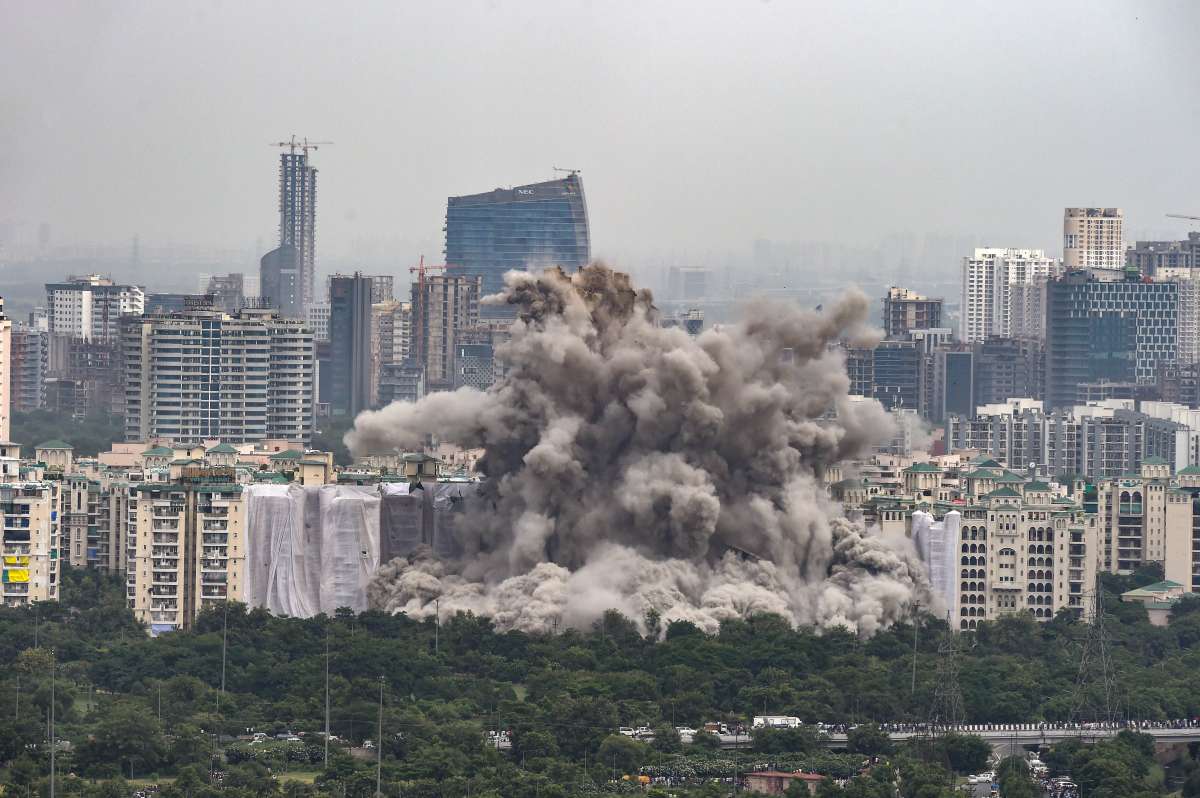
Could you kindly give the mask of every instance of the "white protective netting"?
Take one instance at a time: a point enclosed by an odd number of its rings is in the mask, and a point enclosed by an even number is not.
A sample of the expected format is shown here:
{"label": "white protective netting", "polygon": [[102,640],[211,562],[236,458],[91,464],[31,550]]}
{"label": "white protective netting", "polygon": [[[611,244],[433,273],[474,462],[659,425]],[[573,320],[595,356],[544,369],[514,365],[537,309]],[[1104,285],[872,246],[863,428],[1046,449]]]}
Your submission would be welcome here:
{"label": "white protective netting", "polygon": [[377,489],[353,486],[250,485],[246,489],[247,523],[246,604],[265,608],[277,616],[310,617],[323,612],[329,614],[344,606],[360,613],[367,608],[366,586],[380,563],[380,497]]}

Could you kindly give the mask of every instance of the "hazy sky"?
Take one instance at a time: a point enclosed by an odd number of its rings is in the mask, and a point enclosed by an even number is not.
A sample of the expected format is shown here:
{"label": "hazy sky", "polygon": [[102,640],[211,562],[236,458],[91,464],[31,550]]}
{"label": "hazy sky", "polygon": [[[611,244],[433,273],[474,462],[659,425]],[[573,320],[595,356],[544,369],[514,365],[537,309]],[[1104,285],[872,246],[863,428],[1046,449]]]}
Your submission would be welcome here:
{"label": "hazy sky", "polygon": [[996,244],[1059,247],[1064,204],[1121,205],[1133,230],[1187,230],[1161,218],[1164,212],[1200,213],[1200,57],[1195,46],[1200,4],[1195,2],[768,2],[638,1],[454,2],[68,2],[0,0],[0,221],[31,226],[50,221],[56,242],[166,241],[245,248],[276,235],[276,152],[266,145],[295,133],[335,143],[313,155],[319,169],[318,254],[347,253],[357,242],[440,241],[446,196],[550,178],[552,165],[582,169],[597,253],[748,248],[755,237],[852,241],[893,232],[975,233]]}

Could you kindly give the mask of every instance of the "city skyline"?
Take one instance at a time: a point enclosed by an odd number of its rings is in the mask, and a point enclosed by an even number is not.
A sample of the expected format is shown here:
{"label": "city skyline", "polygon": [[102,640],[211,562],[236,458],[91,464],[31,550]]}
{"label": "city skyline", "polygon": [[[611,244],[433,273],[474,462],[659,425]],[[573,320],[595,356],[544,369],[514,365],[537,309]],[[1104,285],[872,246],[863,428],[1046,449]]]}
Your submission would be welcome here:
{"label": "city skyline", "polygon": [[[276,223],[268,144],[295,133],[334,142],[313,158],[322,175],[321,228],[316,260],[377,248],[434,255],[446,196],[552,178],[554,166],[580,169],[589,186],[595,255],[743,250],[753,239],[861,241],[861,218],[876,218],[871,234],[974,234],[996,246],[1059,248],[1055,214],[1072,205],[1117,205],[1127,210],[1127,240],[1187,231],[1163,213],[1197,213],[1189,188],[1199,175],[1186,158],[1188,120],[1196,116],[1195,57],[1186,45],[1187,18],[1200,12],[1185,3],[1145,7],[1009,4],[999,11],[928,2],[897,10],[865,2],[860,10],[763,4],[742,7],[707,5],[612,6],[601,12],[581,4],[497,7],[470,4],[460,12],[369,5],[351,19],[315,4],[301,7],[297,64],[255,35],[275,17],[272,9],[70,4],[24,9],[3,41],[9,95],[19,99],[0,126],[8,147],[0,220],[11,237],[35,241],[45,221],[53,241],[126,245],[133,238],[235,248],[271,241]],[[1142,147],[1139,117],[1169,105],[1182,122],[1160,128],[1153,148]],[[178,55],[135,81],[136,59],[157,54],[168,42]],[[669,20],[679,35],[648,49],[641,40]],[[355,58],[341,60],[324,39],[355,42]],[[92,145],[75,151],[65,136],[87,129]],[[106,191],[65,191],[81,174]],[[1089,103],[1084,85],[1104,85],[1104,103]],[[204,54],[221,49],[236,53],[227,63],[210,63]],[[1112,140],[1126,143],[1135,157],[1112,158]],[[1072,30],[1082,12],[1089,19],[1086,37]],[[982,88],[995,115],[971,100]],[[635,126],[606,124],[605,119],[640,119]],[[979,50],[1004,53],[1004,58],[976,59]]]}

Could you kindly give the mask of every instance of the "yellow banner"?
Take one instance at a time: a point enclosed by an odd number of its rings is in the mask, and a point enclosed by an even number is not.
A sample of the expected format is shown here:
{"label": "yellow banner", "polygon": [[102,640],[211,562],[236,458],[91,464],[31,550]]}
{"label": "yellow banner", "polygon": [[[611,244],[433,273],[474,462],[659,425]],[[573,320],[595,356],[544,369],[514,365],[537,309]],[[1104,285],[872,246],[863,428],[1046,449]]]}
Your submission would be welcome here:
{"label": "yellow banner", "polygon": [[29,563],[29,555],[4,555],[4,564],[7,566],[27,566]]}
{"label": "yellow banner", "polygon": [[29,582],[29,570],[26,568],[17,568],[15,569],[6,569],[4,573],[5,581],[11,583],[25,583]]}

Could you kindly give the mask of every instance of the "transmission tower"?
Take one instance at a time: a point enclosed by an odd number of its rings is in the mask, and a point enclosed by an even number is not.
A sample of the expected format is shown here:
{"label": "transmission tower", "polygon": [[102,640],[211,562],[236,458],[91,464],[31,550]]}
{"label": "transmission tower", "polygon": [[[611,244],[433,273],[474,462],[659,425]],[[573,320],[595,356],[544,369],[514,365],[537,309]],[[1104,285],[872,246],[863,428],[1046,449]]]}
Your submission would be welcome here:
{"label": "transmission tower", "polygon": [[1116,672],[1111,658],[1110,641],[1106,629],[1102,590],[1098,578],[1092,593],[1084,595],[1085,603],[1089,600],[1092,611],[1092,622],[1086,626],[1079,654],[1079,668],[1072,697],[1070,721],[1075,722],[1116,722],[1121,715]]}
{"label": "transmission tower", "polygon": [[939,643],[935,693],[929,709],[928,724],[931,731],[940,728],[955,728],[962,724],[965,716],[964,705],[959,680],[959,655],[962,649],[961,635],[955,633],[952,626],[948,623],[947,629]]}

